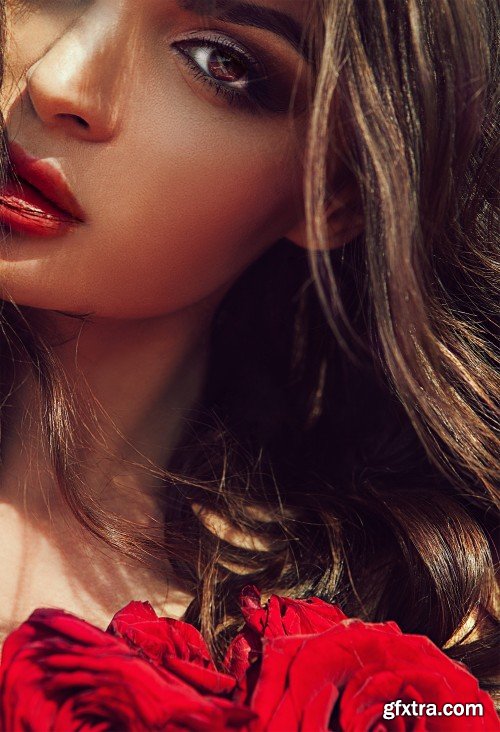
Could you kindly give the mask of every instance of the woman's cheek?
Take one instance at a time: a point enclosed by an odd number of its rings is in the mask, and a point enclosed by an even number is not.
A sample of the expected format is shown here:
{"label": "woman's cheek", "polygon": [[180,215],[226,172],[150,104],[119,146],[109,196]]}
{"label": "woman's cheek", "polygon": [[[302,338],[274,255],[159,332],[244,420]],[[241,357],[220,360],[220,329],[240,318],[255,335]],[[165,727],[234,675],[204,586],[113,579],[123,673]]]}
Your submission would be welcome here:
{"label": "woman's cheek", "polygon": [[[111,196],[102,223],[102,234],[94,239],[89,251],[89,263],[94,262],[108,283],[108,308],[110,304],[109,286],[114,283],[117,308],[123,300],[123,293],[127,291],[129,307],[142,308],[141,316],[173,311],[203,299],[230,282],[292,226],[294,222],[294,203],[298,188],[291,183],[293,172],[285,155],[268,156],[266,148],[258,157],[255,151],[227,151],[227,155],[215,154],[205,148],[204,155],[178,159],[174,146],[163,167],[154,169],[152,175],[136,182],[134,200],[130,201],[128,196]],[[96,309],[99,305],[99,288],[94,294]]]}
{"label": "woman's cheek", "polygon": [[[37,243],[19,242],[20,260],[0,267],[0,273],[9,293],[21,304],[70,312],[90,312],[102,317],[141,318],[168,314],[206,299],[218,292],[223,293],[243,271],[294,224],[297,216],[295,203],[299,200],[300,184],[293,184],[297,166],[295,157],[276,147],[272,156],[266,145],[247,151],[229,151],[227,158],[208,149],[183,158],[173,144],[162,158],[128,154],[129,169],[135,174],[124,175],[122,163],[110,154],[95,164],[89,179],[95,182],[86,189],[85,201],[92,215],[87,225],[64,240],[41,248]],[[91,175],[99,169],[108,175]],[[128,152],[138,148],[127,146]]]}

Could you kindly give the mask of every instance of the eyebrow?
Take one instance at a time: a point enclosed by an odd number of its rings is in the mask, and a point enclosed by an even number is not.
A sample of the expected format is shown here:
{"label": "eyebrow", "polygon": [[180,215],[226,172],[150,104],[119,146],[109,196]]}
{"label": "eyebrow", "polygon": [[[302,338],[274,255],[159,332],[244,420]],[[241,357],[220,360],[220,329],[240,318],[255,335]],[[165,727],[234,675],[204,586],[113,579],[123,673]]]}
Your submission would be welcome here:
{"label": "eyebrow", "polygon": [[183,9],[192,11],[201,15],[216,15],[219,20],[240,25],[246,25],[273,32],[288,42],[297,52],[310,62],[310,55],[304,37],[304,28],[293,18],[284,12],[247,2],[239,2],[235,0],[180,0],[180,4]]}

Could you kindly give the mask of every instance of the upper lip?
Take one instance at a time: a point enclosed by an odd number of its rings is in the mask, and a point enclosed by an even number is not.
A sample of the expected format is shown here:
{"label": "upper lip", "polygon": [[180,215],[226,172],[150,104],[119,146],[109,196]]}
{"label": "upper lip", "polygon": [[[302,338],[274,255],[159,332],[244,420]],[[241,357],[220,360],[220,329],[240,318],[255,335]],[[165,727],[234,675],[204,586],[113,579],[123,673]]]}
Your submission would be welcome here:
{"label": "upper lip", "polygon": [[16,142],[10,141],[8,145],[8,150],[12,171],[15,176],[23,180],[35,188],[46,198],[60,209],[62,214],[80,222],[84,221],[84,214],[63,173],[48,159],[37,158],[31,155]]}

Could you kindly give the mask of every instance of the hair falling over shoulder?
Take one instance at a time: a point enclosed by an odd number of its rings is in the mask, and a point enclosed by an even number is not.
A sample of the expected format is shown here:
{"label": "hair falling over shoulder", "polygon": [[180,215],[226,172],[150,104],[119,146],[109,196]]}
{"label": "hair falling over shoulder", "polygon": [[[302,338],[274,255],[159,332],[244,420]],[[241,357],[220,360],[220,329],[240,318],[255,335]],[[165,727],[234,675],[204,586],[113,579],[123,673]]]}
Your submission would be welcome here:
{"label": "hair falling over shoulder", "polygon": [[[213,326],[211,359],[204,397],[166,471],[165,525],[155,538],[107,513],[90,501],[78,479],[74,425],[78,415],[49,348],[40,334],[27,327],[21,310],[6,302],[2,308],[2,404],[14,383],[13,361],[21,356],[30,360],[40,389],[42,416],[60,489],[80,522],[110,545],[146,562],[153,555],[167,560],[195,597],[187,613],[220,653],[235,629],[238,590],[251,581],[265,594],[314,595],[339,604],[346,613],[372,621],[395,620],[405,632],[426,634],[450,656],[465,663],[487,690],[492,691],[498,645],[494,534],[498,525],[498,344],[494,335],[499,302],[495,199],[496,154],[495,97],[498,87],[498,4],[492,0],[315,0],[311,5],[309,44],[317,69],[309,135],[304,189],[309,247],[307,252],[282,239],[241,277],[222,303]],[[364,232],[340,249],[331,250],[326,209],[339,184],[347,182],[358,192],[352,216],[362,213]],[[332,179],[333,160],[342,161],[342,181]],[[473,617],[474,632],[456,633]],[[210,517],[229,530],[214,532]]]}

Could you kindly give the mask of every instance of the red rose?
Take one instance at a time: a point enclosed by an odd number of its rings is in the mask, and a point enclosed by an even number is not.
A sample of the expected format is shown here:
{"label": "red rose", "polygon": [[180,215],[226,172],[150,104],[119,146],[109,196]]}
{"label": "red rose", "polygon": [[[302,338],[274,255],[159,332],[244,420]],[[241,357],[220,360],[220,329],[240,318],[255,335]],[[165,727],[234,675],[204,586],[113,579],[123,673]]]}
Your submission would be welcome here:
{"label": "red rose", "polygon": [[347,617],[339,608],[316,597],[303,600],[298,600],[281,596],[272,595],[265,607],[261,607],[261,594],[255,586],[246,586],[242,592],[240,598],[241,610],[248,627],[256,631],[259,636],[268,638],[289,635],[309,634],[321,632],[331,627]]}
{"label": "red rose", "polygon": [[[253,715],[227,698],[210,693],[202,693],[199,689],[217,689],[228,692],[235,682],[220,673],[214,681],[214,672],[209,664],[204,668],[204,649],[199,646],[197,656],[192,644],[194,629],[187,630],[181,673],[167,663],[169,646],[182,645],[182,623],[169,635],[170,624],[157,622],[166,647],[162,649],[160,639],[155,649],[147,634],[143,649],[140,634],[141,621],[134,622],[134,610],[138,617],[149,616],[153,625],[152,609],[148,604],[134,603],[117,615],[114,633],[125,632],[126,641],[62,611],[38,610],[5,640],[0,671],[0,731],[5,732],[72,732],[76,730],[93,730],[100,732],[148,732],[152,730],[174,732],[244,729]],[[196,687],[185,681],[190,657],[197,680]],[[207,684],[203,683],[203,672],[207,672]]]}
{"label": "red rose", "polygon": [[[335,729],[344,732],[384,732],[388,730],[451,731],[492,732],[500,728],[491,697],[479,689],[477,681],[461,664],[452,661],[425,636],[403,635],[395,623],[370,624],[355,620],[344,620],[322,633],[306,636],[277,637],[263,641],[263,656],[259,677],[249,706],[260,716],[250,728],[255,731],[278,732],[298,730],[302,732],[324,732]],[[436,704],[436,714],[446,704],[482,703],[485,716],[402,716],[384,720],[384,704],[399,700],[407,703]]]}
{"label": "red rose", "polygon": [[260,655],[262,648],[262,640],[290,635],[304,635],[318,633],[330,628],[342,620],[346,620],[346,615],[336,606],[323,601],[315,597],[304,600],[297,600],[281,596],[272,595],[265,606],[261,606],[261,594],[255,586],[246,586],[240,596],[241,610],[246,622],[245,626],[231,644],[225,659],[225,666],[230,674],[234,675],[242,686],[246,687],[245,681],[249,667]]}
{"label": "red rose", "polygon": [[231,676],[217,671],[203,637],[193,626],[187,623],[166,617],[159,618],[150,604],[145,602],[131,602],[115,615],[108,628],[107,632],[122,638],[133,649],[138,649],[157,665],[204,693],[227,694],[235,688],[235,679]]}
{"label": "red rose", "polygon": [[[315,598],[303,601],[273,596],[263,609],[256,588],[246,588],[241,598],[246,625],[229,649],[225,667],[238,673],[238,678],[218,671],[199,632],[181,621],[157,617],[149,603],[133,602],[115,615],[106,633],[63,611],[40,610],[6,639],[0,671],[0,732],[72,732],[90,730],[97,732],[173,732],[235,730],[258,732],[344,732],[427,731],[500,730],[492,701],[462,664],[451,661],[424,636],[404,635],[395,623],[368,623],[348,618],[337,608]],[[443,705],[457,705],[463,713],[466,704],[482,704],[484,716],[446,716]],[[235,699],[246,700],[247,707],[237,706]]]}

